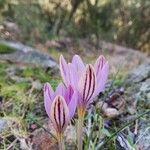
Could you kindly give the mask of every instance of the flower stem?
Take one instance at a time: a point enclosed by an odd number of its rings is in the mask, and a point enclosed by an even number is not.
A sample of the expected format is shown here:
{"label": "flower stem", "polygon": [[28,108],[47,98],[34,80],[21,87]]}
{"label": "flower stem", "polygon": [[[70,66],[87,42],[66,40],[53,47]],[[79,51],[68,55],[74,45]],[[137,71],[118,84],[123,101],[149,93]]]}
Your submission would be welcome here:
{"label": "flower stem", "polygon": [[83,126],[85,111],[81,108],[79,108],[78,111],[78,121],[77,132],[77,136],[78,150],[82,150],[83,144],[83,139],[82,141],[83,135]]}
{"label": "flower stem", "polygon": [[63,134],[59,134],[58,137],[59,150],[65,150],[64,139],[63,138]]}

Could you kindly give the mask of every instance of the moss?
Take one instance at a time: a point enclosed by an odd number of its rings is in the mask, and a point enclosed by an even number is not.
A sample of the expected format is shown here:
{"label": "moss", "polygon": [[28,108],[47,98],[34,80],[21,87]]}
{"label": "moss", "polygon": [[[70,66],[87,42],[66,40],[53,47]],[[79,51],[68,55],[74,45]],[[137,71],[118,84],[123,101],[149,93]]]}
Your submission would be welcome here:
{"label": "moss", "polygon": [[21,83],[11,84],[3,84],[3,86],[1,88],[1,93],[5,98],[9,99],[10,98],[14,99],[14,101],[20,100],[23,96],[25,92],[26,89],[27,91],[27,87],[29,87],[28,83],[22,82]]}
{"label": "moss", "polygon": [[[16,67],[15,64],[0,63],[0,96],[2,96],[3,100],[3,108],[2,108],[0,113],[0,117],[6,117],[19,119],[15,121],[15,124],[18,120],[20,121],[19,126],[19,130],[17,127],[17,134],[23,135],[27,130],[28,125],[34,121],[32,120],[41,120],[42,117],[45,112],[43,102],[43,92],[34,88],[32,85],[32,80],[38,80],[42,83],[49,82],[52,86],[55,89],[58,84],[60,80],[60,78],[58,77],[49,70],[48,72],[43,68],[41,68],[30,66],[19,68]],[[17,82],[8,76],[7,77],[7,73],[6,69],[9,68],[13,68],[14,66],[14,70],[15,76],[17,76],[25,79],[29,78],[33,79],[27,83],[27,80],[21,80]],[[0,145],[0,149],[4,149]],[[10,128],[9,133],[11,129]]]}
{"label": "moss", "polygon": [[123,83],[126,77],[126,75],[124,73],[120,72],[116,75],[114,75],[110,76],[110,78],[112,81],[114,86],[121,86]]}
{"label": "moss", "polygon": [[40,68],[35,68],[29,67],[25,69],[24,69],[21,74],[21,76],[26,77],[31,77],[31,78],[40,80],[41,82],[45,82],[49,80],[50,80],[50,75],[46,74],[44,69]]}
{"label": "moss", "polygon": [[43,68],[40,68],[36,67],[38,68],[31,67],[27,67],[29,68],[25,68],[21,73],[20,71],[20,76],[25,77],[23,78],[30,77],[35,80],[38,80],[43,83],[47,82],[51,82],[54,86],[55,87],[60,79],[57,79],[57,77],[52,77],[54,76],[50,73],[52,72],[45,72],[47,71]]}
{"label": "moss", "polygon": [[5,82],[6,84],[7,80],[5,69],[9,66],[8,64],[0,63],[0,88]]}
{"label": "moss", "polygon": [[60,50],[53,48],[49,48],[48,51],[52,57],[53,58],[56,60],[59,60],[60,55],[62,54],[67,58],[71,57],[70,56],[70,53],[68,53],[68,50],[64,49]]}
{"label": "moss", "polygon": [[17,50],[9,46],[4,43],[0,43],[0,54],[6,54],[11,53],[16,51]]}
{"label": "moss", "polygon": [[53,79],[49,81],[53,89],[56,89],[57,85],[59,84],[60,80],[56,79]]}

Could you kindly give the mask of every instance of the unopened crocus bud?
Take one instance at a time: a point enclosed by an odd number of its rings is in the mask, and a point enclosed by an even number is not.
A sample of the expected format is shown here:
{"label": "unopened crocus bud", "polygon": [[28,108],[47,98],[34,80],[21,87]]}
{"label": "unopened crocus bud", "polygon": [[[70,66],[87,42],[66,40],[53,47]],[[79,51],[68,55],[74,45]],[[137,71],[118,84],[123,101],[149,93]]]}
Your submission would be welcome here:
{"label": "unopened crocus bud", "polygon": [[56,89],[55,93],[49,83],[46,83],[44,86],[44,103],[45,109],[57,133],[57,135],[59,134],[63,134],[68,124],[74,115],[76,108],[77,104],[77,100],[78,98],[76,93],[72,88],[71,86],[66,87],[63,83],[60,83]]}

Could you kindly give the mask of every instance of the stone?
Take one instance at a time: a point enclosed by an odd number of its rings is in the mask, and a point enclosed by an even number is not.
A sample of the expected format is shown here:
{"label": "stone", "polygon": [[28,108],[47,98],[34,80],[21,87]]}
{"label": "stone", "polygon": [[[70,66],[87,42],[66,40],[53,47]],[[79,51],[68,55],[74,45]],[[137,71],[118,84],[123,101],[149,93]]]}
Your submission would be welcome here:
{"label": "stone", "polygon": [[12,32],[18,34],[20,33],[20,28],[19,27],[16,23],[7,21],[4,21],[3,24],[7,31]]}
{"label": "stone", "polygon": [[8,126],[8,121],[5,119],[0,119],[0,133],[2,133]]}
{"label": "stone", "polygon": [[146,63],[148,64],[143,64],[138,67],[129,73],[129,74],[125,82],[126,84],[126,88],[128,95],[129,96],[133,98],[131,99],[137,100],[139,104],[140,105],[144,108],[150,108],[150,63]]}
{"label": "stone", "polygon": [[10,47],[11,48],[15,49],[17,51],[7,54],[0,54],[0,59],[3,60],[15,63],[26,64],[37,66],[47,67],[55,69],[58,69],[58,64],[56,62],[51,56],[44,52],[41,52],[41,51],[25,45],[21,43],[17,42],[12,42],[0,41],[0,43],[5,44],[5,45]]}
{"label": "stone", "polygon": [[131,84],[136,83],[142,82],[147,79],[150,78],[150,63],[146,63],[148,64],[143,64],[136,68],[132,71],[130,72],[127,78],[127,82],[129,83],[133,83]]}
{"label": "stone", "polygon": [[[150,109],[150,63],[145,63],[136,68],[130,72],[125,82],[127,94],[128,102],[130,101],[130,103],[128,107],[134,107],[134,102],[135,104],[135,101],[138,106],[138,110],[143,111],[143,110],[146,111],[146,109]],[[146,150],[150,150],[150,114],[147,114],[147,116],[144,116],[139,119],[138,124],[138,133],[136,143],[139,147],[139,149]],[[137,112],[137,109],[136,110]],[[134,113],[135,115],[135,112]]]}
{"label": "stone", "polygon": [[143,107],[150,108],[150,78],[146,80],[142,83],[142,84],[140,88],[138,93],[136,94],[137,96],[138,101],[142,104],[145,106]]}
{"label": "stone", "polygon": [[137,139],[137,143],[141,148],[143,150],[150,150],[150,119],[148,119],[144,121],[140,121],[139,125],[140,124],[141,124],[139,130],[138,138]]}
{"label": "stone", "polygon": [[33,88],[37,90],[41,90],[43,86],[41,82],[38,80],[34,81],[32,83]]}

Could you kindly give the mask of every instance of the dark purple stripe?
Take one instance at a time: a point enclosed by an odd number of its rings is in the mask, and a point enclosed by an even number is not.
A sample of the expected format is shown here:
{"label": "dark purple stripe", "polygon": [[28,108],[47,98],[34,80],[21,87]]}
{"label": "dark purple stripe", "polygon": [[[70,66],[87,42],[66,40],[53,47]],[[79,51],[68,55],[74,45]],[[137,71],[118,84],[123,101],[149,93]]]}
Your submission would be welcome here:
{"label": "dark purple stripe", "polygon": [[58,114],[59,122],[59,126],[61,126],[61,116],[60,103],[60,98],[58,96]]}
{"label": "dark purple stripe", "polygon": [[64,127],[65,123],[66,119],[65,121],[65,111],[63,106],[63,122],[62,129]]}
{"label": "dark purple stripe", "polygon": [[84,85],[83,94],[83,103],[85,100],[85,93],[87,81],[87,70],[86,73],[86,77]]}
{"label": "dark purple stripe", "polygon": [[90,93],[90,90],[92,78],[92,72],[90,66],[89,68],[89,75],[88,73],[89,77],[89,84],[88,91],[86,96],[86,100],[85,98],[86,101]]}
{"label": "dark purple stripe", "polygon": [[[102,63],[100,63],[100,60],[98,64],[98,68],[96,74],[97,75],[98,75],[99,69],[99,68],[102,69],[104,64],[104,58],[102,56]],[[101,64],[101,66],[99,65]]]}
{"label": "dark purple stripe", "polygon": [[91,94],[87,100],[87,103],[89,101],[93,94],[95,90],[95,82],[96,84],[95,80],[95,76],[93,72],[93,86],[92,93]]}
{"label": "dark purple stripe", "polygon": [[54,118],[57,126],[58,128],[58,123],[56,117],[56,107],[57,103],[55,101],[54,108]]}

